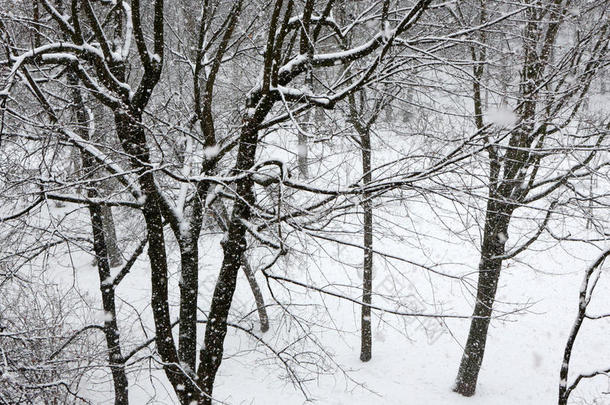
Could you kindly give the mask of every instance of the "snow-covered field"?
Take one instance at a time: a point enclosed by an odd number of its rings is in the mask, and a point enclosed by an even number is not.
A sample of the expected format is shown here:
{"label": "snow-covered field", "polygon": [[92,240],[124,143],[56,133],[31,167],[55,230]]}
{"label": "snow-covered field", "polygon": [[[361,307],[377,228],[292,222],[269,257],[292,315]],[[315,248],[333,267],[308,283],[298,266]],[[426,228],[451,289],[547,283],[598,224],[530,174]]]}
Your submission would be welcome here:
{"label": "snow-covered field", "polygon": [[[308,374],[304,387],[307,397],[285,378],[285,371],[268,350],[243,331],[230,329],[225,345],[227,358],[222,364],[215,391],[216,398],[228,404],[301,404],[309,400],[321,404],[470,404],[476,405],[556,404],[560,366],[565,342],[577,309],[578,293],[584,268],[598,253],[594,247],[576,243],[557,245],[543,240],[504,268],[496,308],[499,313],[520,310],[492,322],[483,366],[476,395],[470,399],[451,392],[469,325],[468,319],[429,320],[373,312],[373,359],[365,364],[359,360],[359,310],[353,303],[291,285],[292,304],[308,304],[294,309],[332,357],[334,364],[317,364],[320,375]],[[377,258],[374,292],[394,296],[407,307],[424,312],[457,315],[471,315],[472,290],[459,281],[432,275],[416,267]],[[414,209],[422,215],[411,215],[413,226],[427,228],[429,236],[421,236],[420,244],[426,247],[427,259],[414,247],[392,240],[376,240],[376,248],[384,252],[430,263],[445,263],[441,268],[451,274],[463,275],[475,268],[479,257],[476,247],[448,235],[422,207]],[[122,303],[119,319],[124,339],[136,345],[144,330],[150,328],[148,267],[142,261],[122,283],[117,294],[130,303]],[[358,273],[348,264],[340,264],[321,253],[321,249],[312,251],[307,262],[296,256],[278,264],[276,272],[284,272],[295,279],[323,286],[324,280],[358,285]],[[607,320],[587,321],[578,338],[572,361],[572,373],[590,371],[607,366],[610,356],[607,338],[610,333],[610,324]],[[295,328],[277,308],[270,306],[271,330],[264,334],[258,332],[251,295],[244,277],[240,276],[239,285],[234,302],[234,321],[247,312],[254,332],[277,351],[285,348]],[[134,364],[130,390],[133,403],[171,404],[175,400],[162,372],[147,370],[151,363]],[[201,251],[207,252],[201,268],[201,307],[206,309],[219,264],[219,236],[202,237]],[[71,285],[75,274],[76,288],[96,298],[98,279],[89,257],[73,257],[77,262],[65,268],[63,286]],[[571,398],[574,404],[610,404],[610,380],[604,376],[583,383]],[[607,294],[610,283],[602,276],[592,306],[601,313],[610,306]],[[358,264],[362,255],[357,249],[334,248],[334,258]],[[106,377],[82,389],[101,403],[111,403],[110,397],[98,394]],[[393,309],[393,303],[375,296],[374,304]],[[320,351],[312,342],[306,341],[298,349]],[[177,274],[173,274],[171,292],[177,298]],[[135,321],[135,310],[140,311],[145,328]],[[343,293],[358,299],[357,291],[342,289]],[[282,297],[286,292],[275,284],[275,290]],[[268,305],[273,302],[264,288]],[[264,279],[258,274],[259,282],[264,286]],[[303,361],[312,361],[311,357],[303,356]],[[298,359],[292,365],[299,370]]]}
{"label": "snow-covered field", "polygon": [[[493,322],[490,330],[486,354],[476,395],[469,399],[453,393],[451,389],[462,353],[461,345],[465,341],[468,325],[466,320],[447,321],[447,331],[431,344],[423,329],[415,327],[409,339],[391,327],[400,324],[395,318],[383,317],[390,325],[375,323],[373,359],[365,365],[358,360],[359,343],[356,317],[349,316],[350,308],[343,308],[347,314],[341,324],[352,332],[335,338],[332,347],[336,354],[336,361],[351,372],[350,377],[364,386],[355,386],[338,373],[320,378],[319,382],[312,383],[312,398],[323,404],[474,404],[478,405],[549,404],[556,402],[560,367],[564,346],[576,311],[582,270],[591,256],[595,257],[597,252],[575,246],[571,252],[563,252],[558,249],[530,255],[529,266],[513,264],[503,274],[499,295],[501,301],[510,302],[533,303],[528,312],[510,317],[505,321]],[[263,368],[229,360],[223,366],[217,392],[219,398],[235,404],[295,404],[304,402],[303,397],[280,384]],[[608,321],[589,321],[579,337],[573,359],[573,369],[582,372],[607,367],[610,351],[607,342],[610,330]],[[574,403],[609,404],[610,398],[602,393],[610,390],[610,379],[599,376],[594,382],[586,382],[574,395]],[[437,290],[436,294],[454,313],[469,314],[469,307],[465,305],[460,287],[448,285]],[[606,292],[610,285],[607,281],[599,287],[597,300],[600,307],[610,304]],[[337,313],[345,306],[329,300],[333,313]],[[227,347],[235,346],[238,339],[232,339]]]}

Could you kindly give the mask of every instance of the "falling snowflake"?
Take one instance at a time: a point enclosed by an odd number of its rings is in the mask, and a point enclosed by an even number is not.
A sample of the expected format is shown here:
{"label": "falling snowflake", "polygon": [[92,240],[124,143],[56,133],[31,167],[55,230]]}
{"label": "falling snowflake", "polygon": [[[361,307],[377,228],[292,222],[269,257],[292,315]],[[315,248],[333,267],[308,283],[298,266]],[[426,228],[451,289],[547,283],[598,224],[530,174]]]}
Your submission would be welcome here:
{"label": "falling snowflake", "polygon": [[490,109],[487,113],[486,118],[487,122],[495,125],[501,128],[505,128],[513,126],[517,122],[518,118],[515,113],[511,110],[505,107],[501,107],[496,109]]}

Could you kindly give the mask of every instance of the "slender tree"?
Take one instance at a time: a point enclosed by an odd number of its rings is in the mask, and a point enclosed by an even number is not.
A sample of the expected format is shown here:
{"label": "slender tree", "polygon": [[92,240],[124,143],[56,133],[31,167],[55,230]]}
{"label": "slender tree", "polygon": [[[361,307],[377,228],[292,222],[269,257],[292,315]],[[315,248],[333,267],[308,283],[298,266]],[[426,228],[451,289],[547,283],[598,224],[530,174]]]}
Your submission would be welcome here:
{"label": "slender tree", "polygon": [[579,302],[577,315],[574,321],[564,349],[563,360],[560,370],[560,375],[558,401],[558,405],[567,405],[571,393],[577,387],[581,380],[595,377],[601,375],[606,375],[610,372],[610,368],[597,370],[587,373],[578,375],[571,384],[568,383],[570,362],[574,345],[581,327],[585,319],[598,319],[607,318],[610,314],[594,315],[587,313],[587,309],[593,297],[593,293],[601,275],[600,269],[603,265],[605,260],[610,254],[610,249],[607,249],[586,269],[579,292]]}
{"label": "slender tree", "polygon": [[[361,346],[360,357],[361,361],[366,362],[370,360],[372,355],[371,306],[373,293],[372,289],[373,279],[373,238],[374,234],[373,221],[373,193],[364,192],[362,196],[363,222],[363,258],[362,275],[363,273],[361,320]],[[366,98],[370,98],[369,92],[363,91],[359,93],[359,104],[354,96],[350,96],[349,101],[350,120],[358,136],[353,138],[361,150],[362,172],[362,182],[364,187],[371,185],[373,174],[371,136],[372,128],[386,105],[387,98],[380,94],[371,101]]]}

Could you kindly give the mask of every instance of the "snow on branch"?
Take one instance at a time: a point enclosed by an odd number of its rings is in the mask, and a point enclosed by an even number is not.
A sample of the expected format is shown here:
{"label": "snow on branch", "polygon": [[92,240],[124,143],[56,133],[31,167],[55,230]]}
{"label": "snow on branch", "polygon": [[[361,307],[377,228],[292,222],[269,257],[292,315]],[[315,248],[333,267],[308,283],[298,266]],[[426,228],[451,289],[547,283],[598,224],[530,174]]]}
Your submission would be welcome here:
{"label": "snow on branch", "polygon": [[603,264],[607,257],[610,256],[610,248],[607,248],[585,271],[579,292],[579,298],[578,313],[574,322],[565,347],[562,365],[560,370],[559,393],[559,405],[566,405],[571,393],[577,386],[582,379],[592,378],[598,375],[606,375],[610,373],[610,369],[602,369],[587,373],[578,375],[571,384],[568,385],[568,378],[570,362],[573,348],[577,337],[585,318],[587,318],[586,312],[593,295],[594,290],[600,277],[600,272],[595,273]]}

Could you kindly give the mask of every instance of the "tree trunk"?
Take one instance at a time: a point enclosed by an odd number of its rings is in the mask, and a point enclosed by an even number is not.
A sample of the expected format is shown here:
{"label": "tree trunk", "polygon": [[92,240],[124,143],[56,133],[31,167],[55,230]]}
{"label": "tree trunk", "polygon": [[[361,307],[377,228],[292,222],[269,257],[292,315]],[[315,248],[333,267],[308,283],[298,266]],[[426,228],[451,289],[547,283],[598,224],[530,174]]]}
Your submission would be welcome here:
{"label": "tree trunk", "polygon": [[259,317],[260,325],[261,332],[266,333],[269,329],[269,320],[265,305],[264,298],[261,290],[256,280],[255,274],[247,259],[245,253],[242,257],[242,267],[247,279],[253,294]]}
{"label": "tree trunk", "polygon": [[39,25],[40,19],[40,15],[39,0],[33,0],[33,18],[35,26],[34,27],[34,45],[35,47],[39,47],[41,42],[41,33],[40,35],[41,26]]}
{"label": "tree trunk", "polygon": [[[93,238],[93,245],[99,277],[100,289],[104,314],[104,323],[103,330],[108,351],[108,365],[112,374],[114,391],[114,405],[128,405],[128,381],[125,370],[124,359],[121,352],[120,337],[116,316],[115,289],[111,281],[111,277],[108,246],[104,229],[104,223],[102,211],[102,206],[95,204],[89,204],[89,209]],[[68,83],[73,87],[72,95],[76,109],[76,114],[80,134],[83,139],[89,139],[89,118],[81,92],[77,87],[78,81],[71,72],[68,76]],[[94,170],[95,162],[89,154],[81,152],[82,165],[85,173],[90,173]],[[99,193],[96,189],[100,184],[88,184],[88,197],[93,198],[99,197]]]}
{"label": "tree trunk", "polygon": [[579,331],[585,318],[586,305],[582,306],[579,306],[579,312],[573,325],[565,347],[562,365],[560,371],[560,380],[558,396],[558,405],[567,405],[569,397],[567,390],[568,385],[567,384],[568,381],[569,367],[571,356],[574,344]]}
{"label": "tree trunk", "polygon": [[[569,369],[572,352],[579,332],[585,319],[587,318],[587,308],[592,298],[598,279],[600,272],[597,277],[592,277],[594,273],[604,262],[610,254],[610,249],[608,249],[600,255],[597,260],[588,267],[585,273],[579,292],[579,299],[578,312],[575,321],[574,321],[564,349],[563,359],[560,371],[560,377],[558,395],[558,405],[567,405],[571,393],[576,387],[579,381],[578,377],[572,385],[568,386]],[[599,371],[592,375],[597,375],[607,374],[607,371]]]}
{"label": "tree trunk", "polygon": [[213,387],[216,375],[221,363],[224,350],[224,342],[227,331],[227,321],[236,285],[237,272],[241,266],[241,259],[245,246],[245,227],[238,221],[232,221],[229,232],[229,240],[223,245],[224,257],[223,262],[213,295],[207,323],[203,347],[200,352],[200,363],[198,371],[198,380],[203,391],[199,404],[212,405]]}
{"label": "tree trunk", "polygon": [[104,232],[104,228],[100,206],[90,204],[89,209],[92,226],[95,251],[100,282],[100,288],[104,313],[104,333],[108,350],[109,365],[113,379],[115,396],[114,401],[114,405],[126,405],[129,403],[128,398],[128,382],[125,371],[124,359],[122,355],[120,343],[120,337],[116,317],[115,291],[113,284],[108,282],[111,278],[108,252]]}
{"label": "tree trunk", "polygon": [[[364,248],[363,271],[363,289],[361,315],[361,352],[360,357],[361,361],[366,362],[370,360],[372,355],[371,311],[372,295],[373,263],[373,214],[371,197],[370,193],[364,193],[362,205],[364,212],[364,229],[363,236]],[[363,182],[365,186],[370,183],[372,179],[371,168],[371,152],[370,132],[368,129],[361,134],[361,146],[363,177]]]}
{"label": "tree trunk", "polygon": [[[245,253],[242,257],[242,268],[246,277],[254,297],[259,317],[261,332],[266,333],[269,329],[269,320],[262,292],[256,280],[255,273],[251,266]],[[220,202],[218,211],[215,214],[216,221],[224,233],[228,230],[228,223],[231,221],[223,202]]]}
{"label": "tree trunk", "polygon": [[125,151],[129,154],[132,166],[138,169],[138,181],[141,189],[146,198],[142,211],[146,224],[148,244],[148,254],[151,272],[151,306],[155,327],[155,342],[160,357],[164,363],[163,367],[166,375],[179,398],[181,404],[189,404],[199,392],[193,381],[193,376],[184,375],[189,371],[179,366],[180,361],[172,331],[168,299],[168,271],[163,219],[164,205],[158,192],[153,173],[149,170],[150,164],[150,158],[146,143],[146,139],[139,110],[130,109],[126,110],[119,109],[114,112],[115,124],[119,138]]}
{"label": "tree trunk", "polygon": [[[255,202],[252,177],[248,176],[236,181],[236,194],[241,197],[235,200],[223,248],[224,258],[214,292],[208,316],[203,347],[200,352],[200,362],[197,373],[198,382],[203,391],[199,399],[199,404],[206,405],[212,405],[213,386],[217,372],[221,364],[224,351],[224,342],[227,331],[227,320],[236,286],[237,275],[242,263],[242,258],[247,246],[245,234],[246,230],[242,220],[249,220],[251,213],[251,207]],[[247,117],[241,134],[235,170],[238,173],[248,171],[254,164],[258,140],[258,125],[272,105],[272,101],[264,95],[262,100],[258,101],[259,110],[255,117]]]}
{"label": "tree trunk", "polygon": [[483,359],[489,326],[491,319],[502,263],[501,257],[505,252],[505,244],[508,237],[507,232],[511,214],[507,206],[496,203],[492,198],[488,201],[479,269],[479,275],[476,300],[467,341],[455,384],[454,391],[465,396],[471,396],[475,393],[478,377]]}
{"label": "tree trunk", "polygon": [[179,345],[178,351],[180,360],[183,364],[188,365],[189,371],[194,374],[196,369],[197,323],[198,277],[198,245],[199,231],[191,234],[189,230],[188,235],[183,235],[180,242],[181,264],[181,272],[179,284],[180,292],[180,302]]}
{"label": "tree trunk", "polygon": [[112,211],[110,206],[100,206],[100,214],[102,219],[105,238],[109,262],[110,267],[116,267],[122,264],[123,260],[118,244]]}
{"label": "tree trunk", "polygon": [[179,243],[181,258],[181,271],[179,284],[180,290],[180,308],[178,354],[181,362],[188,367],[190,376],[195,376],[197,351],[197,319],[199,255],[198,243],[203,221],[202,199],[204,199],[208,188],[205,184],[199,188],[191,205],[192,213],[188,225],[188,229],[183,229],[179,226],[174,225],[174,231]]}
{"label": "tree trunk", "polygon": [[[104,105],[94,99],[90,99],[88,103],[92,118],[95,124],[93,137],[90,141],[102,144],[101,143],[118,147],[116,138],[113,138],[113,133],[107,129],[111,127],[112,117],[108,115]],[[123,262],[123,258],[122,253],[119,247],[113,213],[111,206],[101,206],[101,214],[110,267],[115,267],[120,266]],[[110,195],[116,192],[116,180],[110,178],[99,183],[99,194]],[[75,162],[75,172],[78,166]]]}

